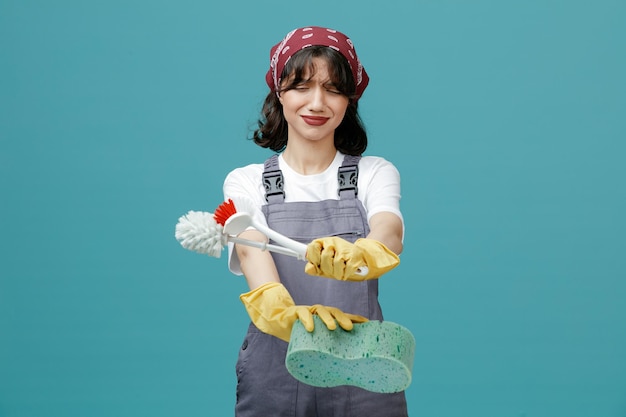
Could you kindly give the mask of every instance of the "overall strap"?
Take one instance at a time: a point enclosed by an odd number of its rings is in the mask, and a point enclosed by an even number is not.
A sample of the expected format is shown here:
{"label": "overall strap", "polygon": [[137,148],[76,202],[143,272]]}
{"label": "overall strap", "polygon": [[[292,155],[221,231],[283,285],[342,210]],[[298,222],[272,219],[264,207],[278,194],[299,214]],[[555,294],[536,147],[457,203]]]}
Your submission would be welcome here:
{"label": "overall strap", "polygon": [[341,199],[355,199],[358,194],[358,163],[362,156],[345,155],[342,164],[338,169],[338,194]]}
{"label": "overall strap", "polygon": [[276,154],[266,160],[264,164],[263,181],[265,192],[265,199],[268,204],[279,203],[284,202],[285,195],[284,190],[284,181],[282,173],[278,166],[278,155]]}
{"label": "overall strap", "polygon": [[[268,204],[280,203],[284,202],[285,197],[284,188],[284,179],[281,171],[278,166],[278,155],[276,154],[266,160],[264,164],[263,181],[265,192],[265,199]],[[338,169],[338,194],[341,199],[353,199],[357,197],[358,193],[358,163],[362,156],[345,155],[342,165]]]}

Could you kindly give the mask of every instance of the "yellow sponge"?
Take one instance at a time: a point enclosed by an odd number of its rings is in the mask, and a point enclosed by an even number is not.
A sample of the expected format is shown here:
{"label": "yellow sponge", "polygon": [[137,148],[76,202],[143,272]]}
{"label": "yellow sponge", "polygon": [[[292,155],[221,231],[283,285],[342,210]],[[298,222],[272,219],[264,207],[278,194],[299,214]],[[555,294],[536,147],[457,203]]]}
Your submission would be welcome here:
{"label": "yellow sponge", "polygon": [[387,321],[371,321],[354,325],[353,331],[348,332],[338,328],[332,331],[327,328],[318,317],[314,315],[315,329],[312,333],[307,332],[299,321],[294,324],[286,357],[286,366],[291,375],[303,383],[320,387],[332,387],[342,385],[353,385],[373,392],[386,393],[404,391],[411,383],[415,346],[415,339],[409,330],[398,324]]}

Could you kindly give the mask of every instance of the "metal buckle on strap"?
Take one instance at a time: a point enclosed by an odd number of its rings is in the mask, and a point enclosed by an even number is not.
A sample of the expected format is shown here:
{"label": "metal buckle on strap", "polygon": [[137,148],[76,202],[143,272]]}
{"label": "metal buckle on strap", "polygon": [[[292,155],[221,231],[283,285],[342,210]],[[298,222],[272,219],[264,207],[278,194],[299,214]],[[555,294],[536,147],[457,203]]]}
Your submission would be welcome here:
{"label": "metal buckle on strap", "polygon": [[347,165],[345,166],[340,166],[338,170],[338,194],[340,195],[342,191],[354,190],[355,197],[358,194],[358,189],[357,185],[358,181],[358,165]]}
{"label": "metal buckle on strap", "polygon": [[283,178],[282,173],[279,169],[274,171],[263,172],[263,183],[265,190],[265,196],[266,202],[269,202],[269,197],[276,195],[282,195],[284,199],[283,182]]}

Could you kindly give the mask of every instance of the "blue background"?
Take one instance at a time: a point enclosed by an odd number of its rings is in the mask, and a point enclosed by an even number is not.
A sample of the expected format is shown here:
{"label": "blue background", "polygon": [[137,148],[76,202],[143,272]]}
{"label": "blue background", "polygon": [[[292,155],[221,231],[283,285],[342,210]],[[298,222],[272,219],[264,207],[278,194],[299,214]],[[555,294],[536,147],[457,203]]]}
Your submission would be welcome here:
{"label": "blue background", "polygon": [[626,417],[626,265],[625,246],[626,4],[623,0],[573,1],[560,0],[371,2],[355,1],[277,2],[0,0],[0,417],[232,416],[236,381],[233,365],[248,321],[237,295],[246,290],[244,280],[228,273],[225,256],[216,260],[183,249],[173,237],[177,218],[189,210],[213,211],[222,200],[221,181],[232,168],[265,159],[271,153],[246,141],[267,90],[264,81],[270,47],[295,27],[313,24],[336,28],[351,36],[372,81],[360,105],[372,142],[367,153],[391,159],[402,172],[406,235],[402,265],[380,280],[386,319],[406,325],[418,339],[412,385],[407,390],[410,416],[447,417]]}

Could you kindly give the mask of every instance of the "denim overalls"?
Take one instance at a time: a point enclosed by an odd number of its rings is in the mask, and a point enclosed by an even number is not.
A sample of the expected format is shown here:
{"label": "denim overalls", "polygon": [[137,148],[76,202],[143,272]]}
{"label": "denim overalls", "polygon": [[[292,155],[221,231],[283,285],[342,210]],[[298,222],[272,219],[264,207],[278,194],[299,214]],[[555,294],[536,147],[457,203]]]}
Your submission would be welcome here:
{"label": "denim overalls", "polygon": [[[301,383],[289,374],[284,363],[288,344],[280,339],[261,332],[251,323],[241,348],[236,368],[238,381],[237,392],[236,417],[407,417],[407,410],[404,392],[389,394],[376,393],[350,386],[342,386],[330,388],[318,388]],[[262,207],[270,228],[293,239],[306,244],[318,237],[339,236],[351,242],[368,235],[369,229],[365,210],[357,196],[358,162],[360,157],[346,156],[338,173],[338,192],[340,199],[315,202],[298,202],[284,203],[282,174],[278,167],[277,154],[266,160],[263,178],[268,204]],[[304,271],[305,262],[286,255],[272,254],[282,282],[298,305],[308,305],[319,304],[336,307],[347,313],[362,315],[373,320],[383,320],[378,298],[378,279],[361,282],[348,282],[307,275]]]}

